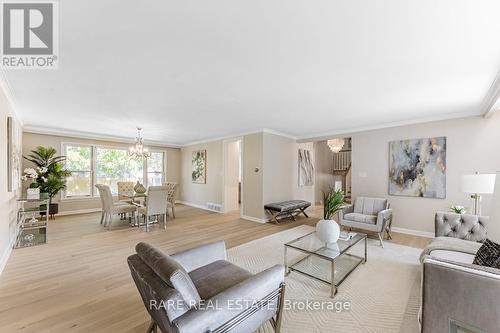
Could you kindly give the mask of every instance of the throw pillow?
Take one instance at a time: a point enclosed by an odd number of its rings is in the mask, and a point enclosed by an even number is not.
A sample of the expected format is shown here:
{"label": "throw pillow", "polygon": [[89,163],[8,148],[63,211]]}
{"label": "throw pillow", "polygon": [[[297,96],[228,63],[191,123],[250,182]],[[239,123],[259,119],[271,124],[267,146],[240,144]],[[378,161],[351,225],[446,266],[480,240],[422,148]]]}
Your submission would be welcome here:
{"label": "throw pillow", "polygon": [[477,252],[473,262],[473,264],[497,268],[500,268],[500,244],[493,242],[488,239],[486,240]]}

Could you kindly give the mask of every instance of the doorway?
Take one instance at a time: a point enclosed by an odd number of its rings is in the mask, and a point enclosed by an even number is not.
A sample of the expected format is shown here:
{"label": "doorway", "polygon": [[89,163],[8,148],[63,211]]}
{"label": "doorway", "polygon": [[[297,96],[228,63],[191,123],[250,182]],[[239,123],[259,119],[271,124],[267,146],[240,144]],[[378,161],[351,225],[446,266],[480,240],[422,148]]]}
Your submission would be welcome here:
{"label": "doorway", "polygon": [[241,192],[242,188],[242,149],[241,145],[242,141],[241,138],[236,138],[223,141],[223,154],[224,158],[223,169],[223,210],[225,213],[229,212],[240,211],[241,210],[242,200]]}

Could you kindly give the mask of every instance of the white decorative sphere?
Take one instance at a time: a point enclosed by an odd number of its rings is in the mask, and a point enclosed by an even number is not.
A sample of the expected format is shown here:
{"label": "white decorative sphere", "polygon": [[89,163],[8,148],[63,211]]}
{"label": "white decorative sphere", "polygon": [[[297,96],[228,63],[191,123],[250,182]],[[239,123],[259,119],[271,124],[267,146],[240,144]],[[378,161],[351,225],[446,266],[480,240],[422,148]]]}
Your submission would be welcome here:
{"label": "white decorative sphere", "polygon": [[338,224],[333,220],[321,220],[317,223],[316,228],[316,230],[317,236],[320,240],[326,243],[336,243],[340,235],[340,228]]}

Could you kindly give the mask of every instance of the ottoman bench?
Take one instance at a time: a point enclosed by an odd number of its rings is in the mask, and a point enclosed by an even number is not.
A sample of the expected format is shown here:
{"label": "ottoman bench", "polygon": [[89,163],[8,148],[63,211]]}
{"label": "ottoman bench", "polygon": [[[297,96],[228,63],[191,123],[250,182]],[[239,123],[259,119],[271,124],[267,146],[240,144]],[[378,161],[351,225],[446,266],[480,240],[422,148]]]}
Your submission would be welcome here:
{"label": "ottoman bench", "polygon": [[310,202],[303,200],[291,200],[287,201],[279,202],[267,204],[263,207],[271,216],[271,220],[278,224],[278,217],[288,216],[295,220],[294,212],[298,214],[303,213],[307,218],[308,216],[305,211],[311,204]]}

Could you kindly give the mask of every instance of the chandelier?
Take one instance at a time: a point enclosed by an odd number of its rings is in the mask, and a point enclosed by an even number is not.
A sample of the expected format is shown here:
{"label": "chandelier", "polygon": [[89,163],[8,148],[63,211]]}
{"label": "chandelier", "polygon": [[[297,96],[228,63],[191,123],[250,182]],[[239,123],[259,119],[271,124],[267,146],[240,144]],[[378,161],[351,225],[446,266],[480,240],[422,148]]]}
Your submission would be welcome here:
{"label": "chandelier", "polygon": [[344,139],[342,138],[335,138],[337,139],[332,139],[327,141],[327,143],[332,152],[336,153],[340,152],[344,145]]}
{"label": "chandelier", "polygon": [[142,132],[142,128],[137,127],[138,134],[136,138],[135,139],[135,144],[129,148],[128,155],[134,158],[140,159],[141,158],[149,158],[151,155],[151,153],[146,146],[145,148],[143,144]]}

